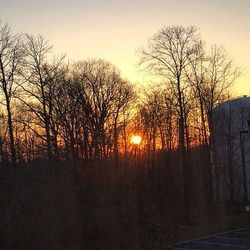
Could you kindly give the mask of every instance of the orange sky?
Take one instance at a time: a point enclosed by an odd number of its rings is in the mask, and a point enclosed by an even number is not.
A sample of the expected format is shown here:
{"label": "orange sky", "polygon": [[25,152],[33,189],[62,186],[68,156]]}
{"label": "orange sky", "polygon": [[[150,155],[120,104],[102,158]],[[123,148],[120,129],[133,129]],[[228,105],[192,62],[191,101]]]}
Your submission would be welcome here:
{"label": "orange sky", "polygon": [[178,0],[174,1],[166,0],[129,0],[125,1],[119,0],[87,0],[83,1],[79,0],[66,1],[66,0],[43,1],[33,0],[0,0],[0,17],[3,22],[8,22],[16,30],[35,34],[40,33],[49,38],[57,53],[66,53],[69,60],[75,60],[93,57],[103,58],[112,62],[122,71],[123,76],[136,83],[142,84],[145,80],[144,74],[138,72],[136,65],[137,61],[136,49],[147,44],[147,40],[163,26],[174,25],[194,25],[199,27],[203,38],[208,46],[215,43],[224,45],[231,57],[233,57],[238,66],[242,67],[244,72],[242,76],[237,82],[235,89],[237,95],[250,94],[250,20],[249,16],[250,10],[250,1],[246,0],[233,1],[229,0]]}

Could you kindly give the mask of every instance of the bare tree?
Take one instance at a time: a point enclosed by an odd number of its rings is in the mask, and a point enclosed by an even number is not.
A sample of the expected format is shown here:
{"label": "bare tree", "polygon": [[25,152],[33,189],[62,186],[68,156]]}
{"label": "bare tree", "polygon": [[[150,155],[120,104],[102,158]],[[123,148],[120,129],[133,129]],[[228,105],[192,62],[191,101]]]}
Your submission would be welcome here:
{"label": "bare tree", "polygon": [[189,217],[188,213],[188,204],[190,200],[191,191],[190,190],[191,171],[186,148],[188,136],[186,126],[187,117],[186,116],[186,95],[188,92],[189,83],[186,79],[185,72],[186,68],[190,65],[189,59],[192,54],[196,52],[201,43],[200,37],[198,33],[197,28],[193,27],[171,26],[172,27],[163,28],[150,40],[148,48],[140,51],[140,64],[145,66],[145,68],[165,78],[171,87],[176,98],[178,110],[179,122],[179,147],[181,152],[185,191],[186,192],[185,196],[186,204],[187,218]]}
{"label": "bare tree", "polygon": [[126,81],[121,78],[120,73],[112,64],[102,60],[89,60],[87,61],[79,62],[74,67],[74,80],[76,83],[76,95],[79,95],[80,100],[86,120],[91,132],[92,144],[95,153],[95,157],[99,158],[103,156],[107,156],[109,150],[111,150],[112,145],[111,141],[113,136],[115,146],[115,150],[117,154],[118,124],[120,112],[129,102],[133,97],[133,91],[131,85]]}
{"label": "bare tree", "polygon": [[84,115],[81,108],[80,103],[79,94],[76,94],[75,87],[75,83],[72,78],[72,75],[68,66],[60,69],[62,70],[61,78],[58,82],[55,90],[54,103],[54,114],[55,120],[57,120],[60,128],[59,131],[60,136],[63,138],[67,153],[69,159],[69,151],[72,159],[74,160],[79,157],[76,151],[77,139],[80,139],[78,134],[79,126],[83,125],[83,126],[87,125],[80,122],[84,119]]}
{"label": "bare tree", "polygon": [[128,109],[132,108],[131,103],[131,102],[135,100],[135,93],[133,89],[133,86],[128,82],[123,80],[119,77],[117,80],[117,88],[116,99],[114,103],[113,120],[113,124],[114,136],[113,134],[114,142],[114,153],[116,161],[118,160],[118,156],[119,152],[118,147],[118,143],[119,133],[122,127],[122,123],[124,123],[124,115],[123,117],[123,121],[119,118],[121,118],[121,112],[125,113]]}
{"label": "bare tree", "polygon": [[17,160],[16,154],[14,137],[13,126],[13,121],[11,107],[11,102],[16,92],[17,88],[17,83],[19,80],[19,75],[24,55],[22,35],[16,34],[12,34],[9,24],[5,24],[0,27],[0,81],[1,85],[0,87],[2,92],[3,98],[2,104],[6,107],[8,124],[8,128],[10,143],[10,147],[12,162],[15,167]]}
{"label": "bare tree", "polygon": [[209,196],[207,201],[211,202],[213,195],[213,184],[211,154],[211,134],[213,133],[212,126],[212,118],[214,107],[228,98],[227,93],[229,89],[233,84],[239,75],[240,71],[233,63],[223,47],[215,45],[212,46],[210,51],[207,54],[202,44],[197,50],[195,54],[191,55],[189,71],[186,71],[189,81],[193,90],[194,96],[198,103],[199,111],[199,115],[201,122],[201,128],[205,151],[203,156],[206,163],[203,169],[204,185]]}
{"label": "bare tree", "polygon": [[[26,104],[27,109],[35,114],[37,119],[40,126],[44,128],[45,132],[45,139],[47,147],[47,154],[49,159],[52,159],[54,154],[53,149],[53,136],[52,132],[54,132],[51,117],[52,119],[53,105],[54,91],[56,83],[56,78],[58,73],[58,69],[62,62],[63,57],[55,60],[51,63],[48,62],[49,58],[48,59],[49,55],[52,51],[52,47],[46,39],[40,35],[36,37],[31,35],[26,35],[26,42],[25,46],[26,58],[26,70],[23,75],[26,82],[22,87],[24,95],[20,100]],[[42,134],[40,138],[44,138]]]}
{"label": "bare tree", "polygon": [[221,102],[224,101],[228,93],[227,92],[232,85],[234,84],[236,80],[241,74],[240,69],[234,65],[233,61],[228,55],[223,46],[213,45],[207,57],[208,62],[207,69],[206,80],[203,86],[202,91],[203,99],[208,118],[210,133],[212,130],[212,123],[211,123],[213,108]]}

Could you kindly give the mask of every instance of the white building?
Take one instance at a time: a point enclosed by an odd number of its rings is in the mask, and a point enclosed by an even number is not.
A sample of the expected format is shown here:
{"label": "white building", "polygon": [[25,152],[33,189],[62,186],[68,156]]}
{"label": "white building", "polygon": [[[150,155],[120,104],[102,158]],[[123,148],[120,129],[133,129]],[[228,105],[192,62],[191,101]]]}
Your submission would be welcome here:
{"label": "white building", "polygon": [[250,130],[247,123],[250,121],[250,97],[245,96],[243,97],[227,101],[217,106],[213,111],[212,123],[213,125],[212,146],[213,152],[213,171],[215,179],[214,187],[215,187],[217,199],[222,200],[227,200],[240,201],[244,200],[244,195],[245,193],[243,185],[244,181],[242,153],[245,159],[246,179],[248,194],[248,198],[250,201]]}

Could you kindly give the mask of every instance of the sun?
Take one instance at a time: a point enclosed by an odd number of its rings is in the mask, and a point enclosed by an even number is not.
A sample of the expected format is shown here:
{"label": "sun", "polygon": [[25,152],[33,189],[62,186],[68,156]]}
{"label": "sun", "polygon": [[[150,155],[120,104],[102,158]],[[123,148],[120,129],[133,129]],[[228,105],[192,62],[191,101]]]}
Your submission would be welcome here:
{"label": "sun", "polygon": [[132,135],[131,139],[131,143],[135,145],[139,145],[141,143],[142,139],[142,137],[138,135]]}

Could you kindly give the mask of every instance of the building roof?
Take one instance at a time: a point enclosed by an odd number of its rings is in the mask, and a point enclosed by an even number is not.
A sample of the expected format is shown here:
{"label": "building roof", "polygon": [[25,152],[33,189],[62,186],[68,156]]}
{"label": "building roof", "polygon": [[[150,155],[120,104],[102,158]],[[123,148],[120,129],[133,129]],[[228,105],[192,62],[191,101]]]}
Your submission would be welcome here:
{"label": "building roof", "polygon": [[250,96],[244,95],[244,96],[231,99],[224,102],[220,104],[213,109],[217,110],[222,109],[226,109],[233,106],[250,106]]}

